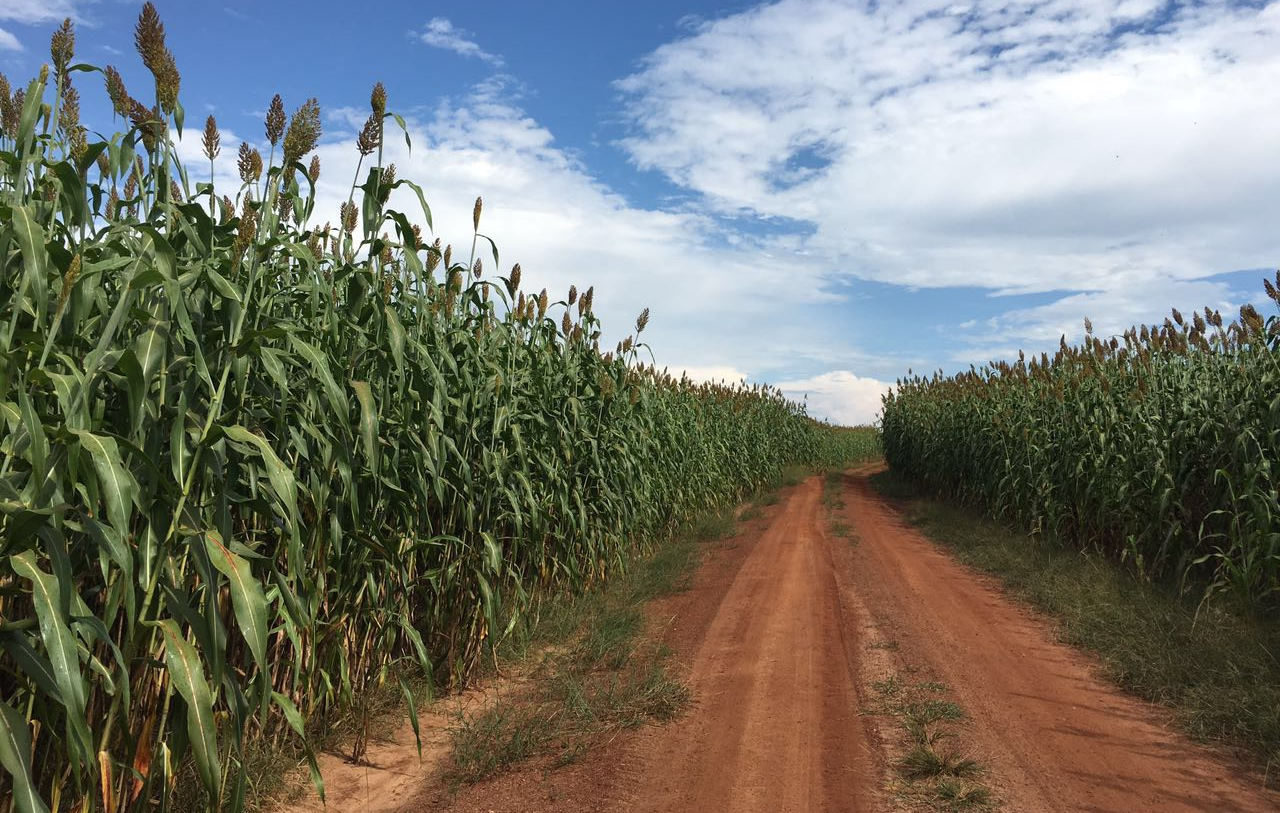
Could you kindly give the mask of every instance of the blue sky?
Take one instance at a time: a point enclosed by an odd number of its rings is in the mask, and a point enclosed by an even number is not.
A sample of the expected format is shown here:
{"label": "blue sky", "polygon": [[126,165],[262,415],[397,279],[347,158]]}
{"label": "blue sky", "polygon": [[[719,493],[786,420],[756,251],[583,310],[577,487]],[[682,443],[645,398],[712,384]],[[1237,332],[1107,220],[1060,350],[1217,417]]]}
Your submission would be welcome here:
{"label": "blue sky", "polygon": [[[483,229],[497,239],[505,265],[520,260],[528,288],[596,285],[598,310],[620,339],[643,306],[653,308],[647,337],[659,364],[701,376],[770,381],[809,401],[811,412],[843,423],[872,420],[880,392],[908,369],[953,371],[987,360],[1055,348],[1060,335],[1079,336],[1086,315],[1103,334],[1162,319],[1171,307],[1262,305],[1260,277],[1278,262],[1276,230],[1280,206],[1280,8],[1273,4],[1145,0],[673,2],[308,3],[186,2],[157,2],[181,71],[190,155],[197,156],[199,124],[212,111],[224,133],[217,177],[231,184],[238,141],[262,142],[262,112],[277,91],[291,110],[314,94],[325,112],[320,209],[344,200],[357,158],[353,145],[374,81],[386,83],[392,108],[407,118],[414,147],[387,150],[402,174],[424,183],[442,238],[465,245],[475,195],[486,197]],[[111,0],[1,0],[0,71],[22,81],[48,59],[48,36],[65,15],[77,20],[78,60],[118,66],[137,96],[147,85],[130,34],[140,3]],[[103,94],[82,79],[84,119],[104,130],[113,127]]]}

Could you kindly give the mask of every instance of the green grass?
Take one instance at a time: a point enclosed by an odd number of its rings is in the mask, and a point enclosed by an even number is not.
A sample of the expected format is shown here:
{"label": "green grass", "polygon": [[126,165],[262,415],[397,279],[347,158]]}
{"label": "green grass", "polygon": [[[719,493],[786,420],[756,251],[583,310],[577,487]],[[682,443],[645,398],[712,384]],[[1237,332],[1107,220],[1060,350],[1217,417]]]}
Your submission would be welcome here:
{"label": "green grass", "polygon": [[963,562],[999,577],[1011,592],[1057,619],[1062,640],[1097,654],[1110,677],[1121,686],[1143,698],[1172,708],[1189,734],[1198,739],[1233,746],[1254,757],[1274,776],[1280,755],[1280,624],[1233,611],[1224,598],[1209,604],[1192,601],[1169,586],[1140,581],[1103,556],[1065,547],[1048,538],[1016,532],[971,510],[924,497],[889,471],[872,476],[871,482],[880,493],[900,501],[906,518],[930,537],[944,544]]}
{"label": "green grass", "polygon": [[944,684],[926,680],[905,680],[896,674],[872,684],[879,697],[863,713],[893,717],[905,735],[904,753],[895,760],[897,781],[891,781],[891,787],[897,797],[910,806],[944,810],[987,809],[995,805],[991,792],[981,783],[985,772],[981,764],[963,751],[963,726],[969,717],[960,705],[944,697],[949,691]]}
{"label": "green grass", "polygon": [[677,537],[630,561],[624,573],[604,588],[583,596],[568,596],[546,603],[532,624],[515,637],[522,643],[506,652],[507,659],[535,657],[539,651],[552,650],[533,671],[532,690],[500,696],[480,710],[460,715],[451,732],[452,758],[444,779],[453,786],[478,782],[538,756],[550,756],[553,768],[575,762],[599,737],[610,732],[675,718],[689,702],[688,689],[667,670],[668,650],[644,636],[644,603],[685,589],[705,543],[732,535],[736,528],[733,509],[710,511],[688,523]]}
{"label": "green grass", "polygon": [[797,485],[809,477],[812,472],[811,468],[807,466],[792,464],[784,467],[779,481],[781,486],[788,487]]}

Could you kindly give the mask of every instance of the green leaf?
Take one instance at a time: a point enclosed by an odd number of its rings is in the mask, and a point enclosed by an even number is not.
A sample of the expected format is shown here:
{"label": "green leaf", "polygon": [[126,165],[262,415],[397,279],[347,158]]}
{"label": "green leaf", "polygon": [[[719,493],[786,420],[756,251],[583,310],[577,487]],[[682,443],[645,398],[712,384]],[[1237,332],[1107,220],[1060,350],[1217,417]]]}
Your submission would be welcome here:
{"label": "green leaf", "polygon": [[278,692],[272,692],[272,699],[280,709],[287,723],[303,742],[305,753],[309,763],[311,779],[321,801],[325,801],[325,784],[313,751],[307,738],[304,722],[300,713],[290,698]]}
{"label": "green leaf", "polygon": [[326,358],[316,347],[290,333],[289,339],[292,346],[306,360],[308,370],[318,376],[324,388],[325,392],[336,415],[344,421],[348,419],[349,409],[345,396],[333,376]]}
{"label": "green leaf", "polygon": [[226,298],[234,301],[238,303],[243,303],[243,296],[239,289],[233,284],[211,267],[206,269],[206,274],[212,284],[219,294]]}
{"label": "green leaf", "polygon": [[351,383],[361,407],[360,430],[370,470],[374,472],[378,471],[378,415],[369,384],[363,381],[352,381]]}
{"label": "green leaf", "polygon": [[404,368],[404,352],[406,340],[405,330],[395,313],[390,307],[383,306],[386,318],[392,355],[398,371],[403,372]]}
{"label": "green leaf", "polygon": [[203,535],[209,556],[215,568],[228,578],[235,617],[262,677],[270,675],[266,654],[268,630],[267,605],[261,582],[255,578],[248,563],[241,557],[227,548],[217,530],[208,530]]}
{"label": "green leaf", "polygon": [[18,810],[24,813],[49,813],[49,808],[35,790],[31,774],[31,743],[26,720],[16,711],[6,703],[0,701],[0,763],[12,777],[12,795]]}
{"label": "green leaf", "polygon": [[141,369],[144,383],[149,385],[163,363],[167,349],[168,333],[168,323],[157,319],[152,319],[147,330],[140,335],[134,345],[134,354]]}
{"label": "green leaf", "polygon": [[213,699],[197,652],[181,633],[176,623],[170,618],[155,623],[164,634],[166,664],[173,685],[187,705],[187,732],[196,760],[198,771],[206,790],[212,798],[210,809],[217,810],[220,788],[220,771],[219,754],[213,718]]}
{"label": "green leaf", "polygon": [[415,737],[415,741],[420,761],[422,756],[422,745],[416,700],[411,689],[402,676],[398,680],[407,706],[409,718]]}
{"label": "green leaf", "polygon": [[284,504],[291,518],[297,518],[297,490],[295,477],[291,469],[282,462],[268,442],[261,436],[240,425],[233,425],[224,430],[227,436],[234,440],[249,443],[257,448],[267,468],[267,473],[273,489]]}
{"label": "green leaf", "polygon": [[86,691],[80,667],[76,640],[69,627],[65,608],[58,599],[62,586],[56,577],[41,570],[36,564],[34,551],[28,550],[10,557],[11,566],[18,575],[29,580],[32,585],[32,596],[44,646],[67,713],[66,720],[75,747],[73,752],[77,759],[87,762],[93,759],[90,734],[85,717]]}
{"label": "green leaf", "polygon": [[108,521],[123,538],[128,538],[131,509],[137,490],[137,484],[132,475],[122,464],[118,446],[114,438],[95,434],[85,430],[73,429],[83,448],[90,453],[98,479],[102,498],[106,502]]}
{"label": "green leaf", "polygon": [[47,308],[47,273],[46,269],[47,255],[44,233],[34,212],[26,205],[15,205],[10,208],[10,216],[11,226],[16,236],[23,260],[23,275],[20,290],[29,290],[34,298],[34,310],[38,314],[37,321],[42,321],[41,317]]}

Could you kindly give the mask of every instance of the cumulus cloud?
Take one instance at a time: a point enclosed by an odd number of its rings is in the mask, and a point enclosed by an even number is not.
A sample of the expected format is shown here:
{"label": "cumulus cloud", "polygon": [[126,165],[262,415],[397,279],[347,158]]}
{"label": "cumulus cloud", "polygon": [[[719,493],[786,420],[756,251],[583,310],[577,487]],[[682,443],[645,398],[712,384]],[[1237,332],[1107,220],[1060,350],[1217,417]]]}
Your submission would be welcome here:
{"label": "cumulus cloud", "polygon": [[0,51],[10,50],[11,51],[22,51],[23,47],[19,40],[10,32],[0,27]]}
{"label": "cumulus cloud", "polygon": [[859,376],[847,370],[836,370],[805,379],[779,382],[777,386],[790,398],[806,401],[810,414],[827,419],[838,424],[851,426],[872,424],[877,420],[881,409],[881,398],[890,388],[890,384],[871,378]]}
{"label": "cumulus cloud", "polygon": [[1276,263],[1274,224],[1280,209],[1280,166],[1272,158],[1280,138],[1280,89],[1280,7],[1218,2],[1168,5],[1152,0],[998,0],[957,5],[950,0],[867,3],[830,0],[783,0],[696,26],[690,35],[656,49],[619,87],[631,113],[632,133],[620,142],[634,162],[696,193],[710,211],[799,221],[801,247],[851,276],[913,287],[980,286],[1004,293],[1093,292],[1085,298],[1067,296],[1053,309],[1011,316],[1010,322],[1043,318],[1045,331],[1075,308],[1105,306],[1151,319],[1168,308],[1160,286],[1179,296],[1189,279]]}
{"label": "cumulus cloud", "polygon": [[485,51],[472,39],[470,33],[454,26],[451,21],[443,17],[433,17],[417,35],[422,42],[429,46],[451,51],[462,56],[477,58],[496,66],[501,66],[502,60],[500,56]]}

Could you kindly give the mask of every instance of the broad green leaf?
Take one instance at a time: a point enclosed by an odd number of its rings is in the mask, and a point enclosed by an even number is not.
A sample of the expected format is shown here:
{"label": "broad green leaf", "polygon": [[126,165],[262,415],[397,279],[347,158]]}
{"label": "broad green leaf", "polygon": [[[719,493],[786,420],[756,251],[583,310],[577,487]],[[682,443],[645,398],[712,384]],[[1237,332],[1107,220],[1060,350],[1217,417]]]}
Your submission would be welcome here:
{"label": "broad green leaf", "polygon": [[12,798],[21,813],[49,813],[49,808],[36,790],[32,779],[31,750],[31,741],[26,720],[7,703],[0,701],[0,763],[10,775],[12,783]]}
{"label": "broad green leaf", "polygon": [[61,586],[55,576],[45,572],[37,566],[34,552],[29,550],[10,557],[11,566],[19,576],[31,582],[33,600],[41,634],[42,641],[65,707],[68,730],[76,746],[75,757],[84,763],[93,759],[90,734],[85,716],[86,692],[75,638],[69,627],[69,620],[59,598]]}
{"label": "broad green leaf", "polygon": [[291,517],[297,517],[297,486],[292,470],[280,460],[271,446],[264,438],[242,426],[234,425],[224,429],[227,436],[237,441],[249,443],[258,449],[267,470],[268,477],[276,494],[283,502]]}
{"label": "broad green leaf", "polygon": [[185,701],[187,708],[187,732],[201,779],[212,800],[211,809],[218,809],[221,770],[213,714],[213,698],[197,652],[181,633],[176,623],[170,618],[155,623],[163,632],[165,643],[165,660],[172,684]]}
{"label": "broad green leaf", "polygon": [[72,429],[82,447],[90,453],[97,476],[102,498],[106,504],[108,521],[123,538],[127,538],[130,530],[129,525],[133,503],[137,490],[137,484],[131,473],[123,466],[117,443],[114,438],[96,434],[86,430]]}
{"label": "broad green leaf", "polygon": [[352,381],[351,383],[361,407],[360,430],[370,470],[377,472],[379,467],[378,428],[377,408],[368,383],[363,381]]}
{"label": "broad green leaf", "polygon": [[264,677],[270,674],[270,665],[267,661],[266,652],[268,632],[267,605],[261,582],[255,578],[247,562],[224,545],[220,534],[213,530],[208,530],[203,535],[211,562],[229,581],[234,614],[253,657]]}

